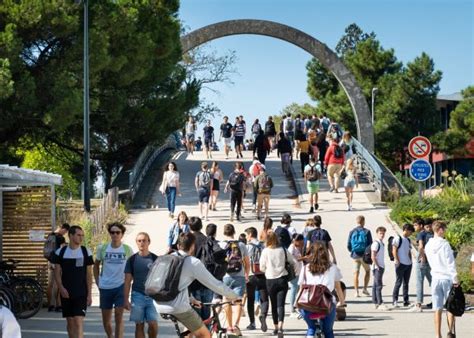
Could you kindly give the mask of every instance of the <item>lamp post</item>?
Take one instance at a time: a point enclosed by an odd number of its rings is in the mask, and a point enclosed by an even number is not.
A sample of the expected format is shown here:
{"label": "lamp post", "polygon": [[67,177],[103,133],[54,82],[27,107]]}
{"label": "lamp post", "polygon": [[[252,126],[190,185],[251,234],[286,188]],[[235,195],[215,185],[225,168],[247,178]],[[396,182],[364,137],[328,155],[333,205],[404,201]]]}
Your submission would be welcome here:
{"label": "lamp post", "polygon": [[371,98],[371,104],[372,122],[372,128],[374,125],[374,120],[375,114],[374,106],[375,100],[375,94],[377,93],[378,89],[379,88],[374,87],[373,89],[372,87]]}

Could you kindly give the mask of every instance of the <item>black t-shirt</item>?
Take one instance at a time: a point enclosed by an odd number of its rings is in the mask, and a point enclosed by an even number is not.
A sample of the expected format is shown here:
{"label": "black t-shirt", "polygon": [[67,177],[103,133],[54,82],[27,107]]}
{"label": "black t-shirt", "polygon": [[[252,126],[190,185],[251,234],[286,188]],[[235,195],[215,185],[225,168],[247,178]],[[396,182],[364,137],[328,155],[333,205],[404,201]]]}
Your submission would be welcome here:
{"label": "black t-shirt", "polygon": [[228,123],[223,123],[220,128],[222,132],[222,137],[225,138],[230,138],[232,135],[232,124]]}
{"label": "black t-shirt", "polygon": [[271,136],[275,136],[276,132],[275,127],[275,125],[273,121],[267,121],[265,124],[265,134]]}
{"label": "black t-shirt", "polygon": [[[325,242],[326,246],[328,246],[330,241],[332,240],[331,236],[329,234],[325,229],[318,228],[310,231],[307,236],[307,241],[312,243],[315,241],[321,241]],[[314,234],[314,239],[313,237]]]}
{"label": "black t-shirt", "polygon": [[66,243],[64,236],[58,233],[52,232],[51,234],[55,236],[55,247],[56,249],[60,248],[62,244]]}
{"label": "black t-shirt", "polygon": [[205,126],[203,130],[204,130],[204,138],[207,139],[211,139],[213,138],[214,128],[211,126]]}

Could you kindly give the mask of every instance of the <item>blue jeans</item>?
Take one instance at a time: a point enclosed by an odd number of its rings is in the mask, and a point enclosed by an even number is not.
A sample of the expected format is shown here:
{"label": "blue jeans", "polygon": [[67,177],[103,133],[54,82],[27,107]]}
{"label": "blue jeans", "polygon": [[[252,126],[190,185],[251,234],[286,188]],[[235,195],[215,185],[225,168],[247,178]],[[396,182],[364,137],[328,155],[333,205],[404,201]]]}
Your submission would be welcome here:
{"label": "blue jeans", "polygon": [[382,280],[384,272],[384,268],[373,269],[373,281],[372,296],[372,300],[375,305],[380,305],[383,303],[382,296],[383,281]]}
{"label": "blue jeans", "polygon": [[416,274],[417,280],[416,287],[417,303],[419,304],[423,304],[424,290],[424,278],[426,277],[430,286],[431,286],[432,278],[431,273],[431,269],[428,263],[424,263],[418,262],[416,265]]}
{"label": "blue jeans", "polygon": [[297,293],[299,288],[298,285],[298,277],[297,275],[294,279],[289,282],[291,287],[290,296],[290,306],[291,312],[295,311],[294,305],[296,298]]}
{"label": "blue jeans", "polygon": [[170,213],[174,213],[175,209],[175,204],[177,187],[167,187],[166,191],[167,205],[168,209]]}
{"label": "blue jeans", "polygon": [[[199,289],[192,292],[193,297],[197,300],[203,303],[208,303],[212,302],[214,293],[209,289],[203,287]],[[210,313],[210,306],[204,306],[199,309],[195,308],[196,312],[201,316],[201,319],[205,320],[209,318],[211,314]]]}
{"label": "blue jeans", "polygon": [[[326,338],[333,338],[334,336],[333,327],[336,315],[336,307],[334,303],[331,310],[331,311],[325,318],[321,319],[322,330]],[[314,336],[316,332],[316,320],[309,318],[311,312],[304,310],[299,310],[302,314],[304,319],[306,322],[308,327],[306,336]]]}

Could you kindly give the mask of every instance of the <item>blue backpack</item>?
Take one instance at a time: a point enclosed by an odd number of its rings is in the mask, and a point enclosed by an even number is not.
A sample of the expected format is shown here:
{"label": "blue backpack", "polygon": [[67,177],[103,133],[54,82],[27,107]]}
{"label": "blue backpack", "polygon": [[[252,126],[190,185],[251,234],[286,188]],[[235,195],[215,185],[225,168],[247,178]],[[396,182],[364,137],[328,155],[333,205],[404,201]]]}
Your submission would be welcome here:
{"label": "blue backpack", "polygon": [[362,255],[365,251],[367,244],[367,237],[366,230],[363,229],[359,230],[354,230],[351,236],[351,246],[352,252]]}

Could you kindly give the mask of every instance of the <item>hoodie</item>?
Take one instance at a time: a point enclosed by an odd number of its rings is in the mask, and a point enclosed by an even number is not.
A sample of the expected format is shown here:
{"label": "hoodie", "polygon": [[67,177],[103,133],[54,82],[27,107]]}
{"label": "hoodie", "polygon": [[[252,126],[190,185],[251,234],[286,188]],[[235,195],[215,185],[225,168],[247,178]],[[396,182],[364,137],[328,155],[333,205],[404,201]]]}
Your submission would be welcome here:
{"label": "hoodie", "polygon": [[449,280],[454,283],[458,283],[458,279],[453,252],[448,242],[443,237],[435,236],[426,244],[425,251],[429,264],[431,268],[431,273],[433,280]]}

